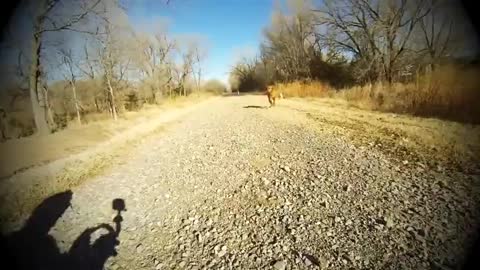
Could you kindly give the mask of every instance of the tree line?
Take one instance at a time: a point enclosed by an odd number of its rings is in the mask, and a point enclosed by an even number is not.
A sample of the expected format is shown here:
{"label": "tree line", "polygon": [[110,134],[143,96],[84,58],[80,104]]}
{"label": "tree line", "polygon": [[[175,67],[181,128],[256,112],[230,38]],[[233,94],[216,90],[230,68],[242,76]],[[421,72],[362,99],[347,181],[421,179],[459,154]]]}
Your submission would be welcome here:
{"label": "tree line", "polygon": [[324,0],[319,3],[291,0],[285,10],[279,2],[272,15],[271,22],[263,31],[263,39],[256,57],[242,59],[233,66],[230,73],[230,82],[234,88],[243,91],[262,89],[267,85],[276,82],[289,82],[299,80],[319,80],[329,83],[332,87],[340,88],[357,84],[384,82],[388,85],[395,82],[404,82],[413,80],[418,74],[428,74],[444,63],[463,61],[463,54],[468,51],[474,37],[457,1],[445,0]]}
{"label": "tree line", "polygon": [[13,22],[11,26],[4,34],[2,52],[8,54],[9,62],[3,64],[7,70],[2,77],[7,103],[1,105],[3,114],[2,127],[13,123],[11,117],[7,120],[6,114],[14,115],[20,111],[28,111],[32,116],[23,121],[31,121],[31,127],[21,135],[29,135],[34,132],[47,134],[65,126],[65,122],[73,117],[78,123],[83,123],[83,116],[90,113],[108,113],[114,121],[122,111],[135,109],[146,103],[154,104],[166,97],[185,96],[202,88],[202,63],[208,51],[203,39],[189,36],[181,37],[172,36],[163,25],[154,25],[154,29],[148,32],[135,29],[128,20],[127,11],[130,2],[117,0],[39,0],[24,2],[19,13],[32,15],[29,19],[21,17],[22,24],[27,24],[27,30],[20,33],[14,27],[17,23]]}

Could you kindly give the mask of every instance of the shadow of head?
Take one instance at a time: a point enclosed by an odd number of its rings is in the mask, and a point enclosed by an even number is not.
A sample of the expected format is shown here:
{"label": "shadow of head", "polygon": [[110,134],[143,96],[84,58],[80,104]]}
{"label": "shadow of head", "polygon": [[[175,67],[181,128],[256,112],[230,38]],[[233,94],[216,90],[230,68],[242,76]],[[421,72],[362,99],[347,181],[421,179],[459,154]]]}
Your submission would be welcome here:
{"label": "shadow of head", "polygon": [[26,223],[24,227],[25,231],[27,231],[31,234],[42,235],[48,234],[48,231],[54,226],[57,221],[63,214],[70,205],[72,197],[72,191],[69,190],[64,192],[58,193],[46,199],[39,205],[35,209],[30,216]]}
{"label": "shadow of head", "polygon": [[264,106],[252,105],[247,105],[249,106],[245,106],[242,108],[246,108],[261,109],[268,109],[268,106]]}
{"label": "shadow of head", "polygon": [[125,211],[126,211],[125,205],[125,201],[123,199],[117,198],[112,201],[112,209],[118,211],[118,212]]}

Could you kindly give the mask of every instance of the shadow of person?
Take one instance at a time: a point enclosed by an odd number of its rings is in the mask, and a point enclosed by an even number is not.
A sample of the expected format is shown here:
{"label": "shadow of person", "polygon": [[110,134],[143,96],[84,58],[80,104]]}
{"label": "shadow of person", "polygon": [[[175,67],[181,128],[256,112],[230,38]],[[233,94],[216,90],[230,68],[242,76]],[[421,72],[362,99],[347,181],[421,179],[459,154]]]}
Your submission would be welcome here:
{"label": "shadow of person", "polygon": [[[69,269],[78,269],[101,270],[109,257],[117,255],[116,246],[119,245],[118,237],[121,230],[121,223],[123,219],[121,215],[121,211],[126,211],[124,199],[115,199],[112,203],[112,208],[117,211],[117,215],[114,217],[115,229],[108,224],[102,224],[85,230],[74,242],[68,253]],[[107,232],[98,238],[91,245],[92,236],[94,233],[102,229]]]}
{"label": "shadow of person", "polygon": [[55,224],[69,206],[72,196],[71,190],[56,194],[46,199],[39,205],[35,209],[22,228],[18,231],[13,233],[4,239],[8,248],[11,261],[19,269],[56,269],[61,265],[64,260],[64,256],[60,253],[54,238],[47,233]]}
{"label": "shadow of person", "polygon": [[[65,191],[54,195],[46,199],[34,210],[24,226],[20,230],[0,239],[5,245],[5,253],[15,269],[83,269],[101,270],[109,257],[117,255],[116,248],[119,244],[118,237],[121,230],[121,223],[123,219],[121,215],[121,211],[126,211],[125,207],[125,203],[123,199],[116,199],[112,201],[112,208],[118,212],[114,218],[115,228],[108,224],[104,223],[94,227],[85,229],[74,242],[70,249],[67,253],[61,253],[54,238],[47,233],[56,223],[70,205],[72,195],[72,191]],[[100,230],[106,231],[92,243],[92,235]]]}
{"label": "shadow of person", "polygon": [[[87,229],[76,239],[68,253],[68,264],[70,265],[69,269],[103,269],[103,266],[109,257],[118,255],[115,249],[119,242],[116,238],[116,233],[110,225],[106,224],[100,224],[100,225]],[[102,235],[91,244],[90,244],[92,236],[95,232],[102,229],[108,233]]]}

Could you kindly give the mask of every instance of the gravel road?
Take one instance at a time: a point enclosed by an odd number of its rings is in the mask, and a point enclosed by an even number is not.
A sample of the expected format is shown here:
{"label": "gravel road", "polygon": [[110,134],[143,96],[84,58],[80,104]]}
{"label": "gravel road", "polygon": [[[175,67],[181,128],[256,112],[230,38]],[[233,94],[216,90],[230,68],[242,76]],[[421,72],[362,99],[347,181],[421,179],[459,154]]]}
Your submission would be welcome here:
{"label": "gravel road", "polygon": [[[447,168],[429,168],[427,163],[400,161],[369,144],[353,143],[351,138],[310,117],[307,112],[293,109],[301,107],[301,103],[288,100],[279,100],[277,107],[266,109],[267,97],[251,95],[226,97],[202,105],[131,151],[127,160],[73,189],[72,203],[50,231],[62,253],[68,252],[76,239],[86,229],[102,223],[114,224],[112,220],[116,213],[112,208],[112,201],[117,198],[123,199],[125,203],[115,256],[107,257],[105,269],[456,269],[463,262],[466,249],[476,237],[476,229],[479,224],[479,174]],[[91,242],[102,233],[99,229],[92,237]]]}

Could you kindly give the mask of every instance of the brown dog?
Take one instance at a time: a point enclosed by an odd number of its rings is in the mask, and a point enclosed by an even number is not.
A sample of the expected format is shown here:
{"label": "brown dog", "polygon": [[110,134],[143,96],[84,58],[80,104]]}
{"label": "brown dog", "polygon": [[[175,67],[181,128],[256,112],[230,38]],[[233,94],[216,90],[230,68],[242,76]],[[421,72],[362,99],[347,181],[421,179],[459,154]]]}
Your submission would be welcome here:
{"label": "brown dog", "polygon": [[269,104],[270,102],[270,107],[275,106],[275,105],[277,98],[283,98],[283,94],[279,92],[278,91],[274,86],[271,85],[267,87],[267,93],[266,93],[268,98]]}

